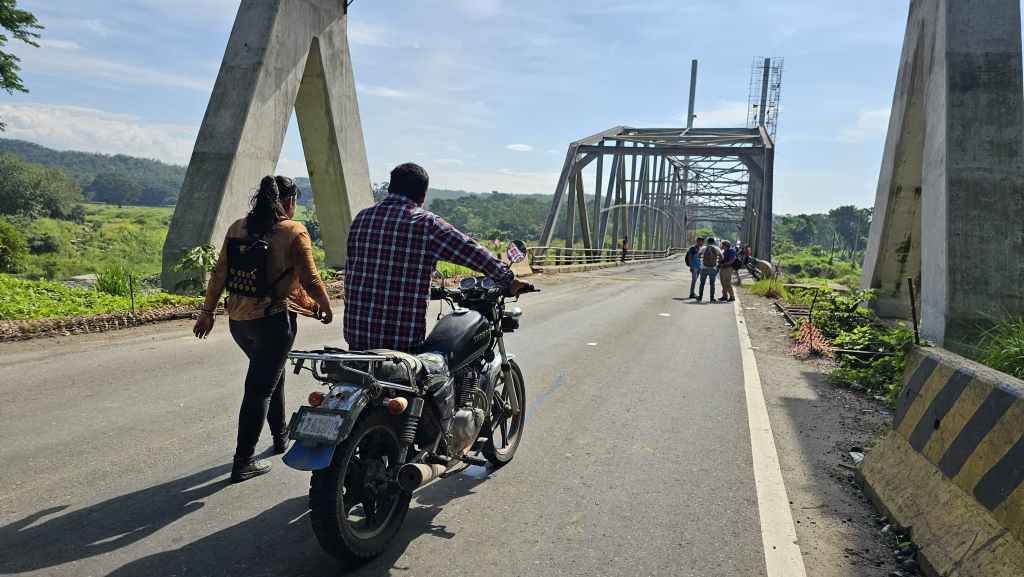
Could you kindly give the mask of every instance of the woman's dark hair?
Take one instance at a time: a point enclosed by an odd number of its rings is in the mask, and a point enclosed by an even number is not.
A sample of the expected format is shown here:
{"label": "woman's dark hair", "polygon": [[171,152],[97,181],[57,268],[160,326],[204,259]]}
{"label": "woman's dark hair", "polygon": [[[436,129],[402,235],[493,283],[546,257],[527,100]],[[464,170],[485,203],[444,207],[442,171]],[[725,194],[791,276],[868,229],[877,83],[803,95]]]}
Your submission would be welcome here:
{"label": "woman's dark hair", "polygon": [[391,171],[388,190],[389,194],[397,194],[410,199],[419,204],[424,202],[429,183],[429,178],[425,169],[414,163],[403,163]]}
{"label": "woman's dark hair", "polygon": [[282,176],[272,176],[268,175],[261,180],[259,188],[254,194],[251,200],[251,209],[247,217],[246,227],[249,234],[263,234],[272,231],[277,222],[288,218],[283,202],[299,195],[299,190],[292,179]]}

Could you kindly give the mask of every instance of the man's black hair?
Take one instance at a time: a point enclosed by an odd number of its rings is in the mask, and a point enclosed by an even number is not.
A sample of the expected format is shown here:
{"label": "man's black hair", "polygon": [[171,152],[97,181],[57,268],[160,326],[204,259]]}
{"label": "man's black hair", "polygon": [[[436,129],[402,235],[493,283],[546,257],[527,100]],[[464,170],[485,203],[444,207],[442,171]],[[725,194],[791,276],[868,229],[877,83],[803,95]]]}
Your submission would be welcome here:
{"label": "man's black hair", "polygon": [[406,197],[420,205],[424,202],[429,183],[428,173],[420,166],[414,163],[405,163],[396,167],[391,171],[388,192]]}

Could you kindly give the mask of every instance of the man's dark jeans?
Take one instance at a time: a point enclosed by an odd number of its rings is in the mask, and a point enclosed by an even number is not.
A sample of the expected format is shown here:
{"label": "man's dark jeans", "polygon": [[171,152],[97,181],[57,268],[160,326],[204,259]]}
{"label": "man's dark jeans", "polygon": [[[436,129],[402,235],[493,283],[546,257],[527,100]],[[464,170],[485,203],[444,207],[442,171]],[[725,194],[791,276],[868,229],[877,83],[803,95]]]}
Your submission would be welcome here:
{"label": "man's dark jeans", "polygon": [[263,421],[267,420],[273,436],[286,434],[284,388],[287,354],[291,349],[296,333],[296,314],[288,312],[282,312],[262,319],[229,322],[231,335],[250,360],[245,382],[245,390],[239,417],[239,424],[235,460],[249,460],[253,455],[263,427]]}

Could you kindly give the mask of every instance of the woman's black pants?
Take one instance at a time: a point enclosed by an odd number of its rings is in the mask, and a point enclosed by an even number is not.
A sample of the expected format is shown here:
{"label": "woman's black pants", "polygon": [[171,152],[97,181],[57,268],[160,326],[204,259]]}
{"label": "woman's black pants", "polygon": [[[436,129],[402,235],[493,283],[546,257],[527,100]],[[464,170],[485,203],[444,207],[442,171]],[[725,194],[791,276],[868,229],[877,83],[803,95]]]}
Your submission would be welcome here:
{"label": "woman's black pants", "polygon": [[229,321],[231,335],[250,360],[245,380],[245,390],[239,416],[239,422],[235,460],[242,461],[252,458],[263,427],[263,420],[267,421],[273,436],[280,436],[286,433],[284,389],[287,354],[291,349],[296,333],[296,314],[288,312],[283,312],[260,319],[239,321]]}

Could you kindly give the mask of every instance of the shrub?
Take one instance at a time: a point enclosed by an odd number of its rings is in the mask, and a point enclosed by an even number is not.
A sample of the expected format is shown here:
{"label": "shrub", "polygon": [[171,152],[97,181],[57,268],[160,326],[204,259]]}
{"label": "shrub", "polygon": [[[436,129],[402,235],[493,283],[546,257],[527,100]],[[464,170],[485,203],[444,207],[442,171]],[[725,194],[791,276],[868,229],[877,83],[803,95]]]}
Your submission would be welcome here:
{"label": "shrub", "polygon": [[982,335],[978,350],[978,360],[989,367],[1012,375],[1018,378],[1024,378],[1024,318],[1018,317],[1012,317],[999,321]]}
{"label": "shrub", "polygon": [[873,394],[883,395],[889,404],[893,404],[901,389],[906,353],[914,342],[913,332],[902,327],[892,328],[864,325],[842,333],[833,340],[833,345],[838,349],[851,351],[862,351],[866,354],[844,353],[837,355],[837,366],[830,375],[830,379],[835,383]]}
{"label": "shrub", "polygon": [[23,265],[24,261],[28,254],[28,245],[24,234],[14,225],[4,220],[0,220],[0,272],[18,272]]}
{"label": "shrub", "polygon": [[[99,314],[112,312],[127,311],[130,307],[130,300],[125,297],[117,296],[91,289],[69,287],[63,284],[46,281],[30,281],[18,279],[8,275],[0,274],[0,291],[5,297],[0,300],[0,320],[19,320],[53,318]],[[137,295],[135,303],[137,310],[141,311],[168,305],[196,305],[201,301],[194,297],[184,297],[162,293]]]}
{"label": "shrub", "polygon": [[186,273],[187,277],[177,283],[176,290],[187,292],[204,292],[206,287],[206,276],[215,268],[218,256],[216,249],[211,245],[202,245],[193,248],[183,253],[179,261],[174,267],[174,271]]}
{"label": "shrub", "polygon": [[111,295],[120,296],[131,296],[134,289],[134,276],[131,270],[126,266],[122,264],[114,264],[106,267],[101,272],[97,274],[97,290]]}
{"label": "shrub", "polygon": [[43,233],[31,236],[28,240],[29,251],[35,255],[52,253],[60,251],[63,245],[61,238],[54,234],[50,233]]}
{"label": "shrub", "polygon": [[855,290],[848,293],[842,293],[830,290],[821,290],[814,304],[813,315],[814,323],[828,340],[834,340],[842,333],[852,331],[859,327],[872,324],[875,320],[874,312],[864,307],[863,303],[868,302],[874,299],[874,291],[866,290]]}
{"label": "shrub", "polygon": [[781,298],[788,301],[789,296],[781,281],[777,279],[763,279],[754,283],[750,288],[751,292],[760,296],[768,298],[777,299]]}

